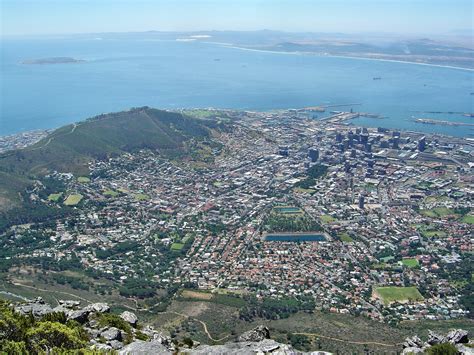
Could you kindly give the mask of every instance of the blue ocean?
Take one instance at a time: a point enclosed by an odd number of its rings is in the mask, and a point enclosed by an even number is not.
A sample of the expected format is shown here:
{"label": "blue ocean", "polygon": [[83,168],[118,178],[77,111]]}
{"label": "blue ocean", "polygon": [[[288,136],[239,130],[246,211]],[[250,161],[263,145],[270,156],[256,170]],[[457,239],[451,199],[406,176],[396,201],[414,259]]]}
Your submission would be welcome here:
{"label": "blue ocean", "polygon": [[[10,38],[1,40],[1,97],[0,136],[41,128],[53,128],[102,113],[122,110],[143,105],[166,109],[204,107],[262,110],[354,103],[361,103],[353,110],[383,115],[384,119],[358,118],[352,124],[439,133],[457,136],[474,136],[474,127],[429,125],[414,122],[414,118],[426,118],[474,124],[474,119],[461,114],[474,112],[474,72],[460,69],[384,61],[245,50],[228,45],[201,41],[182,42],[171,40],[163,40],[110,38],[104,39],[92,35],[80,37],[63,37],[43,39]],[[86,61],[82,63],[27,65],[21,61],[52,57],[70,57]],[[457,114],[426,113],[435,112],[457,112]]]}

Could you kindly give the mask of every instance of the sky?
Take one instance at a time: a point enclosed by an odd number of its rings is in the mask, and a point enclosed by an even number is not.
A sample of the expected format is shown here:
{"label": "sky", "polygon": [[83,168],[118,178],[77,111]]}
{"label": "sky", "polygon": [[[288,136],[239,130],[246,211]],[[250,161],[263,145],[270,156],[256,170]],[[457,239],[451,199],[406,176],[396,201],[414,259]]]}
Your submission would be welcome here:
{"label": "sky", "polygon": [[451,34],[454,30],[458,33],[472,31],[474,19],[474,8],[472,0],[0,0],[1,35],[23,35],[120,32],[159,30],[166,31],[227,30],[255,30],[266,29],[296,32],[304,31],[313,32],[336,32],[353,33],[372,32],[418,34]]}

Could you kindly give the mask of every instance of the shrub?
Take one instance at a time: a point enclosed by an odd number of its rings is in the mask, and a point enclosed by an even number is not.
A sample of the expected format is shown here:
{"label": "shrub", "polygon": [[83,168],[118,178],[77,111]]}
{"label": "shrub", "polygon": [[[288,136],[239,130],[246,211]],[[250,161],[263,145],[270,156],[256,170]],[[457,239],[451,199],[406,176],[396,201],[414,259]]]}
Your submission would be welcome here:
{"label": "shrub", "polygon": [[431,347],[427,349],[426,354],[431,355],[456,355],[459,353],[455,346],[449,343],[445,343],[441,344],[438,344]]}

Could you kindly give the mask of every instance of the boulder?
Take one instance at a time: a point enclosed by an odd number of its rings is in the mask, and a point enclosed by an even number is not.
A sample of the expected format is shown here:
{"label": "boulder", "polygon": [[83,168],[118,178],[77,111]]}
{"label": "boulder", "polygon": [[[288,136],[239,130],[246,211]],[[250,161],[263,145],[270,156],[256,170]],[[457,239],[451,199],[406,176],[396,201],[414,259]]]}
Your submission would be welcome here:
{"label": "boulder", "polygon": [[473,348],[466,346],[465,345],[460,343],[455,345],[460,354],[461,355],[474,355],[474,348]]}
{"label": "boulder", "polygon": [[51,306],[45,303],[41,297],[37,297],[37,298],[24,304],[18,305],[14,307],[15,311],[19,313],[24,315],[31,314],[36,318],[40,318],[47,314],[55,312]]}
{"label": "boulder", "polygon": [[403,348],[421,348],[423,347],[423,343],[421,339],[417,336],[411,336],[413,337],[408,337],[406,338],[404,343],[403,344]]}
{"label": "boulder", "polygon": [[131,343],[119,350],[119,355],[166,355],[173,353],[163,345],[157,341],[154,340],[149,342],[138,340]]}
{"label": "boulder", "polygon": [[85,307],[84,309],[89,311],[90,312],[105,313],[110,311],[110,307],[105,303],[94,303]]}
{"label": "boulder", "polygon": [[72,309],[76,308],[80,305],[80,301],[68,300],[59,300],[59,305],[64,307],[65,308]]}
{"label": "boulder", "polygon": [[60,305],[53,308],[54,313],[55,312],[62,312],[66,314],[70,311],[72,310],[69,308],[64,307],[63,305]]}
{"label": "boulder", "polygon": [[416,354],[423,354],[424,352],[424,350],[420,348],[416,347],[406,347],[408,348],[404,348],[401,354],[403,355]]}
{"label": "boulder", "polygon": [[94,350],[104,351],[108,351],[112,350],[112,348],[111,346],[106,344],[98,343],[99,344],[95,344],[90,348]]}
{"label": "boulder", "polygon": [[113,340],[108,343],[112,348],[112,349],[117,350],[122,348],[123,347],[123,343],[117,340]]}
{"label": "boulder", "polygon": [[122,339],[121,332],[120,330],[114,327],[111,327],[101,332],[100,336],[107,340],[108,341],[116,340],[120,340]]}
{"label": "boulder", "polygon": [[451,330],[445,337],[445,341],[451,343],[451,344],[468,343],[469,340],[468,337],[469,332],[461,329]]}
{"label": "boulder", "polygon": [[445,337],[434,332],[430,330],[428,332],[428,339],[427,343],[430,345],[434,345],[444,343],[445,341]]}
{"label": "boulder", "polygon": [[125,311],[121,313],[120,316],[123,320],[127,322],[133,326],[137,326],[136,325],[138,321],[138,317],[133,313],[128,311]]}
{"label": "boulder", "polygon": [[239,342],[258,342],[270,338],[270,333],[268,328],[264,326],[260,325],[255,328],[240,335],[238,339]]}
{"label": "boulder", "polygon": [[68,321],[69,320],[73,320],[78,322],[82,324],[86,322],[89,314],[91,312],[85,308],[83,309],[78,310],[74,310],[67,312]]}

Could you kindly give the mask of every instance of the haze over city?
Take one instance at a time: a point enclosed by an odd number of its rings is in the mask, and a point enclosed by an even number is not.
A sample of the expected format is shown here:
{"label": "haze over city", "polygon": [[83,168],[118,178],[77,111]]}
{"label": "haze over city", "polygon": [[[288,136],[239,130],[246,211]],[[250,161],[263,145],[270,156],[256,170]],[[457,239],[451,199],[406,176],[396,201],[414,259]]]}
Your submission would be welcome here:
{"label": "haze over city", "polygon": [[151,30],[168,31],[229,30],[257,30],[266,29],[296,32],[335,32],[358,33],[365,32],[413,34],[472,34],[473,8],[472,1],[466,0],[358,0],[297,0],[293,1],[279,0],[232,0],[228,1],[214,0],[197,1],[193,0],[141,0],[135,1],[117,0],[70,0],[3,0],[1,6],[2,30],[3,35],[24,35],[147,31]]}

